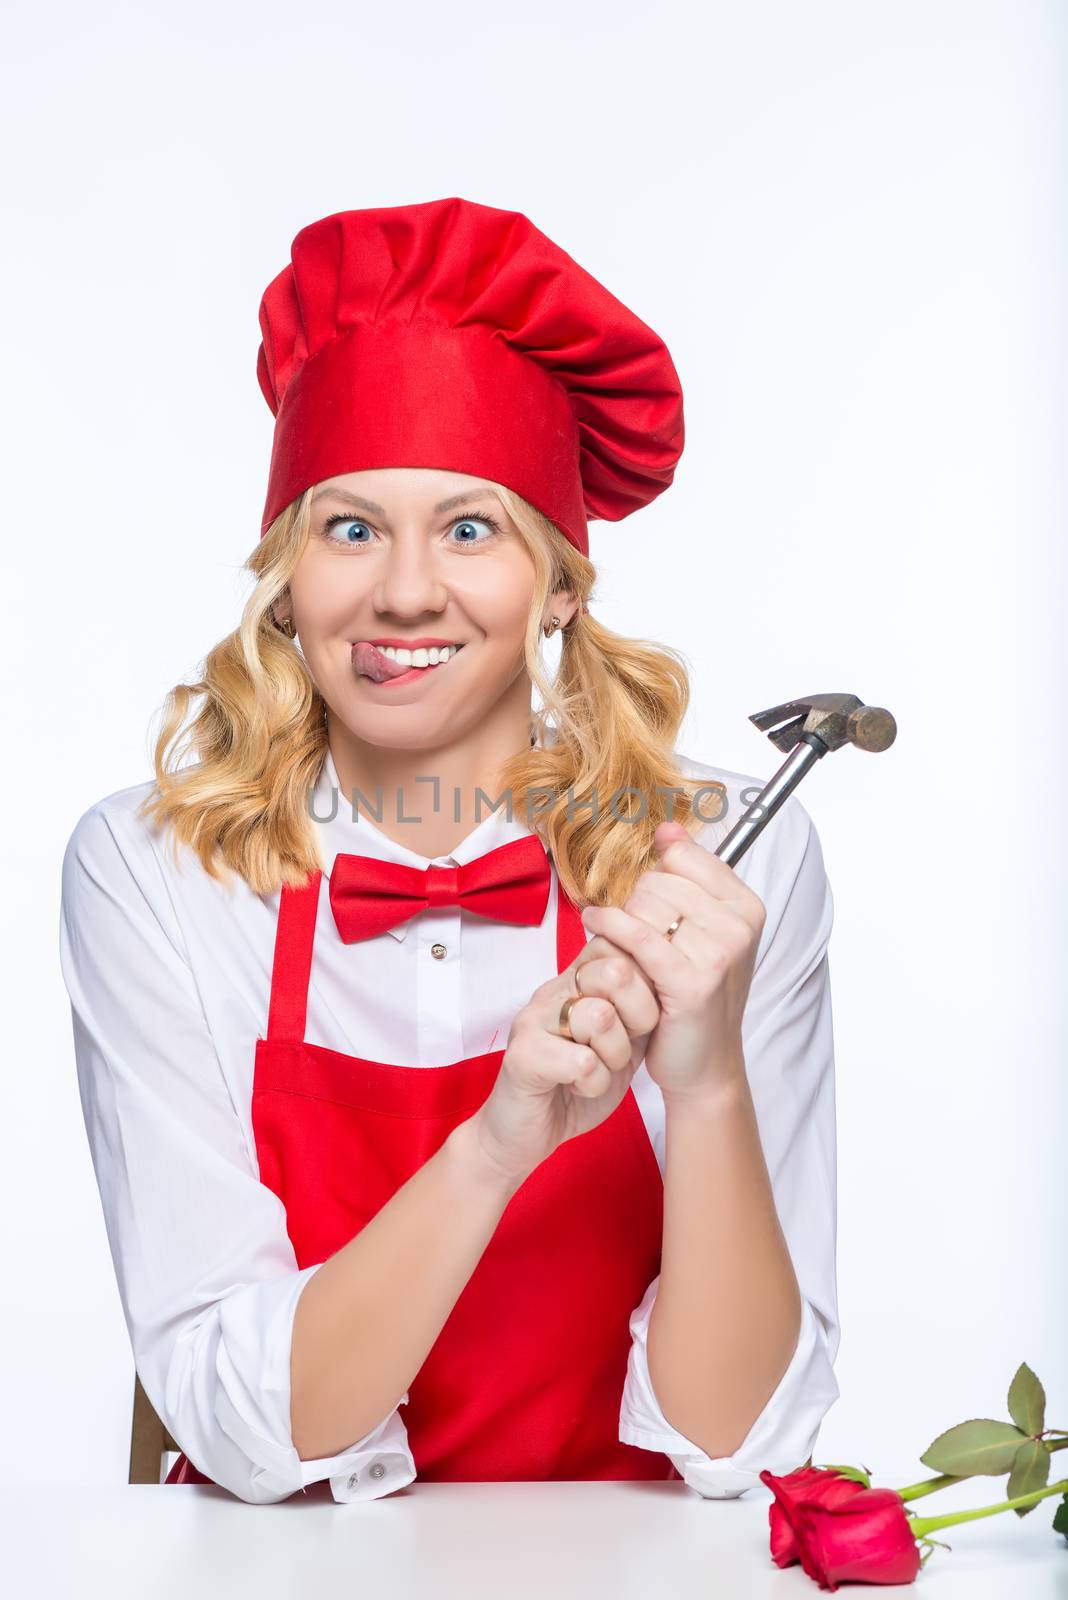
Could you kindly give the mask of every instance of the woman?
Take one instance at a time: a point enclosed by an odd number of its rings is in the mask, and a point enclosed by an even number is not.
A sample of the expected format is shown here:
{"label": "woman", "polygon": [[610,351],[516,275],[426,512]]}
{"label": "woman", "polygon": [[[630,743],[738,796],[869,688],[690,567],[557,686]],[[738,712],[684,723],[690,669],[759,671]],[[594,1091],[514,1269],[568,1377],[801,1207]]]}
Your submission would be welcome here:
{"label": "woman", "polygon": [[[337,1501],[377,1497],[420,1479],[682,1479],[707,1497],[730,1496],[806,1460],[836,1389],[834,1063],[826,950],[834,912],[816,832],[794,797],[733,871],[712,853],[759,780],[692,761],[673,748],[690,692],[678,654],[615,634],[592,617],[586,517],[618,520],[668,487],[684,442],[679,378],[660,339],[522,215],[455,199],[336,214],[303,229],[262,300],[258,380],[277,420],[261,540],[247,564],[257,580],[238,629],[208,654],[201,681],[172,690],[155,752],[155,779],[108,795],[80,818],[64,855],[61,957],[71,1002],[82,1105],[137,1371],[182,1452],[167,1482],[214,1481],[248,1502],[276,1501],[326,1479]],[[543,637],[561,645],[555,670],[541,655]]]}

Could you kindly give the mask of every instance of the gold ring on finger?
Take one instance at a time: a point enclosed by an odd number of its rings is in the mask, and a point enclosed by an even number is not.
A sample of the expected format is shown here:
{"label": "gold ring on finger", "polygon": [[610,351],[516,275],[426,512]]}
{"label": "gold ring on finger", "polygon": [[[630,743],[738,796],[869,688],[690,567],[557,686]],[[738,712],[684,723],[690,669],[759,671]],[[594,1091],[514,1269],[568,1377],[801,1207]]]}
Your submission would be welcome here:
{"label": "gold ring on finger", "polygon": [[559,1031],[561,1035],[572,1042],[576,1042],[570,1028],[569,1018],[572,1009],[583,996],[577,993],[566,998],[560,1011]]}
{"label": "gold ring on finger", "polygon": [[671,939],[681,924],[683,918],[679,916],[674,919],[670,925],[665,931],[665,937],[669,940]]}

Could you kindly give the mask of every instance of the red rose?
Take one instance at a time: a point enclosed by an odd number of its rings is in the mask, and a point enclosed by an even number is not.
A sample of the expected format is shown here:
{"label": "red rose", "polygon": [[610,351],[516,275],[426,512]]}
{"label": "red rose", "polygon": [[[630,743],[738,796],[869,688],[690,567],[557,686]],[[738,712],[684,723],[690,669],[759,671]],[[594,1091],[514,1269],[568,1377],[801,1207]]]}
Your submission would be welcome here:
{"label": "red rose", "polygon": [[821,1502],[802,1497],[794,1506],[795,1531],[803,1570],[824,1589],[836,1590],[841,1580],[888,1584],[912,1583],[920,1567],[919,1550],[900,1496],[894,1489],[858,1487],[860,1492],[834,1503],[827,1497]]}
{"label": "red rose", "polygon": [[775,1499],[769,1507],[769,1519],[772,1558],[779,1567],[787,1567],[800,1559],[795,1526],[795,1508],[803,1499],[816,1504],[839,1505],[864,1489],[864,1485],[831,1469],[804,1467],[782,1476],[777,1476],[768,1471],[760,1471],[759,1478],[773,1492]]}

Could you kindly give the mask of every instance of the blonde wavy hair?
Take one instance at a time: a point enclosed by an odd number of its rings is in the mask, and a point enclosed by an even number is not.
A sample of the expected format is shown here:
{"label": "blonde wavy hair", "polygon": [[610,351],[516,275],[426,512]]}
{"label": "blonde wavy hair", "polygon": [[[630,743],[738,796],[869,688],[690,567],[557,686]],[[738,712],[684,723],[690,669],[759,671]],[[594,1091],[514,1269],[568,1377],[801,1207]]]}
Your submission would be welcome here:
{"label": "blonde wavy hair", "polygon": [[[708,817],[693,811],[692,794],[710,789],[706,779],[683,776],[673,748],[691,696],[685,659],[670,647],[617,634],[581,609],[590,597],[597,570],[547,518],[511,489],[495,484],[495,492],[533,557],[536,579],[524,643],[527,670],[544,703],[531,713],[538,741],[510,758],[498,775],[502,792],[511,795],[512,811],[543,838],[565,891],[576,904],[622,904],[640,873],[654,863],[654,827],[669,814],[694,833]],[[170,830],[171,841],[191,848],[212,877],[229,867],[257,893],[273,893],[283,882],[298,885],[323,865],[308,801],[327,752],[326,707],[295,641],[278,629],[271,609],[289,582],[309,539],[313,485],[280,513],[244,565],[257,578],[238,627],[209,651],[198,682],[174,686],[166,697],[154,750],[155,784],[140,813]],[[541,622],[549,596],[563,588],[578,598],[580,607],[564,632],[559,670],[551,679],[540,654]],[[556,738],[542,742],[551,723]],[[197,763],[182,765],[191,752]]]}

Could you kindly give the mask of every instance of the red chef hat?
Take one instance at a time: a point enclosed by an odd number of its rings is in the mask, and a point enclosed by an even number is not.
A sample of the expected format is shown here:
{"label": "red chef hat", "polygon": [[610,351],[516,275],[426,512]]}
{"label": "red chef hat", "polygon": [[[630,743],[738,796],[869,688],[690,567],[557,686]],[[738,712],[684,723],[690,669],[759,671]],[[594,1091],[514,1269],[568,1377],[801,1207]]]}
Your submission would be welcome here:
{"label": "red chef hat", "polygon": [[257,379],[276,419],[262,533],[285,506],[312,484],[342,473],[378,467],[411,466],[447,469],[493,480],[512,488],[552,520],[583,554],[588,554],[587,517],[615,521],[647,504],[671,484],[685,438],[679,377],[662,339],[523,215],[453,197],[418,204],[337,212],[305,227],[293,239],[290,264],[268,285],[261,302]]}

